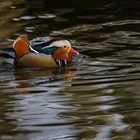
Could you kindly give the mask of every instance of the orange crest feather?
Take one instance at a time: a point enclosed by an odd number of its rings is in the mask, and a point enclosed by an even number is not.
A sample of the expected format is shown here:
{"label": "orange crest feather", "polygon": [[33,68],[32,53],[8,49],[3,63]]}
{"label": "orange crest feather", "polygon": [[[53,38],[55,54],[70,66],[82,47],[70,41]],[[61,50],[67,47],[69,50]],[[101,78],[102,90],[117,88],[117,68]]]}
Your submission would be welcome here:
{"label": "orange crest feather", "polygon": [[13,47],[15,51],[16,55],[16,61],[15,59],[16,63],[21,57],[30,52],[29,45],[29,41],[26,35],[21,35],[21,36],[17,38],[13,44]]}

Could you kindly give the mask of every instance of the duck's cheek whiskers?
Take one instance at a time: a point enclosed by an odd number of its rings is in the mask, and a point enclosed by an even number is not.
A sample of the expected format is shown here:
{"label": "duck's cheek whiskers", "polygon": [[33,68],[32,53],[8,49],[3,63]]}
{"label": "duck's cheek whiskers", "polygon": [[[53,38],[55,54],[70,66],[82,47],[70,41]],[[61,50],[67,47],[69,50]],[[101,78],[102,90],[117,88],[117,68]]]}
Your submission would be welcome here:
{"label": "duck's cheek whiskers", "polygon": [[67,60],[63,60],[57,59],[55,61],[58,66],[61,67],[67,67],[67,64],[68,66]]}
{"label": "duck's cheek whiskers", "polygon": [[62,65],[61,60],[60,59],[56,59],[55,61],[58,65],[60,68]]}
{"label": "duck's cheek whiskers", "polygon": [[64,62],[66,68],[67,65],[67,60],[65,58]]}

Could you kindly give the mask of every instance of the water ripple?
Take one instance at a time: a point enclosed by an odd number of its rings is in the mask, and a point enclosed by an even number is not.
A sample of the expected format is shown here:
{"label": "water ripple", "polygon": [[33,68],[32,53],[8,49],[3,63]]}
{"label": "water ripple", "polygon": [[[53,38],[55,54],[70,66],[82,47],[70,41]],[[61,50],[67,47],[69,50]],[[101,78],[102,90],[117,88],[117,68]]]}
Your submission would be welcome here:
{"label": "water ripple", "polygon": [[11,65],[5,64],[0,61],[0,133],[0,139],[5,140],[15,139],[34,140],[64,140],[86,140],[93,139],[97,140],[106,139],[139,139],[140,121],[139,117],[140,105],[139,107],[140,99],[139,94],[140,68],[139,64],[140,60],[140,35],[139,31],[140,24],[138,8],[139,2],[134,1],[132,2],[125,1],[109,2],[108,3],[95,1],[93,6],[91,2],[75,1],[63,2],[55,4],[41,0],[36,2],[28,1],[12,3],[8,0],[0,2],[0,10],[2,14],[0,16],[1,21],[0,25],[1,29],[0,34],[2,48],[6,45],[10,46],[18,35],[27,33],[31,40],[32,45],[48,41],[52,37],[62,37],[70,39],[74,47],[80,52],[80,56],[74,59],[75,65],[69,68],[63,69],[50,69],[28,68],[23,67],[15,68]]}

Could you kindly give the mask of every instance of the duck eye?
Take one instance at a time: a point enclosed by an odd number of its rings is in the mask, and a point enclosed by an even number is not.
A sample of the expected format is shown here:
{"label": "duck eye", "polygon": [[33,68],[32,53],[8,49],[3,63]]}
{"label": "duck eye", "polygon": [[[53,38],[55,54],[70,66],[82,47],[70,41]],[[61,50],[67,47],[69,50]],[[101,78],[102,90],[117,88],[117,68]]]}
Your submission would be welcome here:
{"label": "duck eye", "polygon": [[63,46],[65,48],[68,46]]}

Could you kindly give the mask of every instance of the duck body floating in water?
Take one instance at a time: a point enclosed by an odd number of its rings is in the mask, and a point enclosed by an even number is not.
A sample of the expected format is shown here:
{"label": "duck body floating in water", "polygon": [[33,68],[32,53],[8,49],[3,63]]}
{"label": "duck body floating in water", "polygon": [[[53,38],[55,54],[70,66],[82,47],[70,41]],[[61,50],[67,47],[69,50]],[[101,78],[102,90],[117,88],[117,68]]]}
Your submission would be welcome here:
{"label": "duck body floating in water", "polygon": [[75,50],[73,49],[71,44],[70,41],[63,39],[52,39],[47,42],[43,42],[43,43],[32,46],[30,44],[27,35],[21,35],[14,41],[13,46],[12,48],[8,48],[0,49],[0,56],[4,58],[9,61],[9,58],[13,60],[13,62],[12,62],[15,66],[19,66],[19,65],[23,66],[32,67],[64,67],[71,63],[73,58],[72,58],[71,54],[79,55],[79,53]]}

